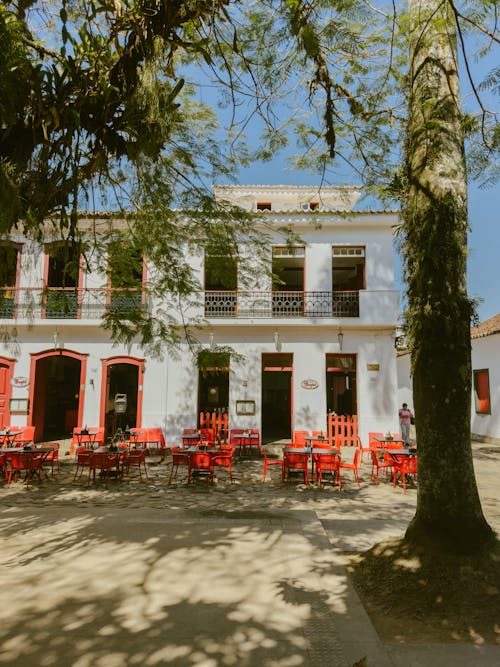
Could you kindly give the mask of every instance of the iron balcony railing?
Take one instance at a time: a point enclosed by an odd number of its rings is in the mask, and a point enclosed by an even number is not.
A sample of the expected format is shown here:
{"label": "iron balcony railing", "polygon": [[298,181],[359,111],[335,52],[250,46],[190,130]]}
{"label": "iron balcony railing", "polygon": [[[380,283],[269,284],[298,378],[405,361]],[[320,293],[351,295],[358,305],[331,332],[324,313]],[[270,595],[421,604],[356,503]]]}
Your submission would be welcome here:
{"label": "iron balcony railing", "polygon": [[359,291],[308,292],[300,291],[205,291],[205,316],[212,318],[297,318],[310,317],[314,318],[323,317],[359,317]]}
{"label": "iron balcony railing", "polygon": [[138,289],[104,288],[56,288],[48,287],[43,289],[37,288],[11,289],[7,288],[0,289],[0,319],[11,319],[16,318],[32,320],[37,319],[100,319],[107,314],[117,315],[125,319],[135,318],[141,314],[150,310],[145,291]]}

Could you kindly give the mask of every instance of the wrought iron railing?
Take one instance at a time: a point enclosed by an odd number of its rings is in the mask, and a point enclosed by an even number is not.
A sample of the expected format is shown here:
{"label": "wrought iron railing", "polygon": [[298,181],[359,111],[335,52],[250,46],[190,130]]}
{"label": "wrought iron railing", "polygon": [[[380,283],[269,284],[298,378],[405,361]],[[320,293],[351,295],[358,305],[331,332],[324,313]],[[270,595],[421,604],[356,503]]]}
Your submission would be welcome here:
{"label": "wrought iron railing", "polygon": [[296,291],[205,291],[205,316],[213,318],[254,318],[341,317],[359,317],[359,291],[312,292]]}
{"label": "wrought iron railing", "polygon": [[0,319],[12,319],[16,318],[32,320],[37,319],[100,319],[107,314],[117,315],[125,319],[130,319],[150,310],[145,291],[138,289],[103,288],[47,288],[42,289],[36,288],[12,289],[4,288],[0,289]]}

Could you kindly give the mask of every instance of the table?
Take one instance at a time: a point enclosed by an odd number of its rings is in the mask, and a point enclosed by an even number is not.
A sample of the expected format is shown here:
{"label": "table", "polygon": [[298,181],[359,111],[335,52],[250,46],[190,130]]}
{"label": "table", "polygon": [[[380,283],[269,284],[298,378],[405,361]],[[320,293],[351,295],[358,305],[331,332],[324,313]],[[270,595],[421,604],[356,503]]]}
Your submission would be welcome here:
{"label": "table", "polygon": [[[11,456],[16,454],[33,455],[41,455],[41,469],[43,472],[43,464],[49,456],[54,450],[48,447],[39,447],[33,446],[31,447],[0,447],[0,455],[5,456],[5,463],[7,464]],[[39,470],[36,472],[41,482],[42,480]],[[10,476],[9,478],[8,486],[10,483]]]}
{"label": "table", "polygon": [[329,441],[328,437],[324,436],[304,436],[304,441],[309,442],[311,447],[313,442],[318,442],[324,443],[329,445]]}
{"label": "table", "polygon": [[78,432],[74,430],[74,435],[77,439],[78,445],[81,446],[85,444],[89,444],[92,449],[94,445],[99,432],[98,430],[92,431],[85,429]]}
{"label": "table", "polygon": [[389,445],[393,443],[404,443],[403,438],[394,436],[388,437],[384,436],[382,437],[378,436],[373,439],[382,444],[384,448],[389,444]]}
{"label": "table", "polygon": [[250,432],[238,433],[233,435],[234,444],[239,447],[240,453],[247,447],[251,448],[253,445],[252,441],[256,441],[256,445],[260,452],[260,433],[254,433]]}
{"label": "table", "polygon": [[21,430],[16,431],[4,430],[0,430],[0,443],[7,447],[11,447],[14,440],[18,436],[22,434]]}
{"label": "table", "polygon": [[190,442],[194,442],[194,441],[198,442],[200,439],[200,433],[199,432],[195,433],[192,433],[182,434],[181,439],[184,445],[185,441],[189,443]]}

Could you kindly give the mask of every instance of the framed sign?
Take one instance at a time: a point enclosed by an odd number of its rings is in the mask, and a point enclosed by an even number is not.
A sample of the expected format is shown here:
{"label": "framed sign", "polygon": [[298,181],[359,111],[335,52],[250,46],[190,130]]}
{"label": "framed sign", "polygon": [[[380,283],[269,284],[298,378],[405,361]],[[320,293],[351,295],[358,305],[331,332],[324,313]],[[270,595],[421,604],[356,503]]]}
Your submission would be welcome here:
{"label": "framed sign", "polygon": [[11,414],[23,415],[29,413],[29,398],[11,398],[9,402],[9,410]]}
{"label": "framed sign", "polygon": [[236,400],[236,415],[255,415],[255,400]]}

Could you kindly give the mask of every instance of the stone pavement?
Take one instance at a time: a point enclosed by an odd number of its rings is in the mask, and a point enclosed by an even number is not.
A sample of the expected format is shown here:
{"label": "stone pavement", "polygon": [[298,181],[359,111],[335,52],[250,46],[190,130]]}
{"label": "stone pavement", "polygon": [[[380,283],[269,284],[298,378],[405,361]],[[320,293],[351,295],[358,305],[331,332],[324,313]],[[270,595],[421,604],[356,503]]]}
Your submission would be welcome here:
{"label": "stone pavement", "polygon": [[[137,474],[122,483],[87,485],[85,478],[72,483],[73,466],[68,455],[54,478],[26,489],[21,483],[0,491],[1,550],[0,555],[0,626],[2,630],[0,664],[23,667],[120,667],[137,666],[339,667],[350,666],[365,657],[368,667],[487,666],[500,665],[500,646],[395,644],[381,643],[347,576],[345,567],[349,554],[367,549],[380,540],[401,534],[415,509],[416,491],[410,487],[407,494],[383,482],[378,486],[369,483],[370,464],[363,464],[361,488],[357,488],[350,471],[345,471],[343,491],[282,485],[277,470],[271,470],[272,479],[261,483],[262,461],[246,459],[236,463],[235,483],[230,483],[224,470],[213,487],[202,482],[187,487],[182,474],[168,486],[169,462],[150,461],[148,481],[139,482]],[[475,462],[483,508],[490,524],[500,532],[500,447],[474,444]]]}

